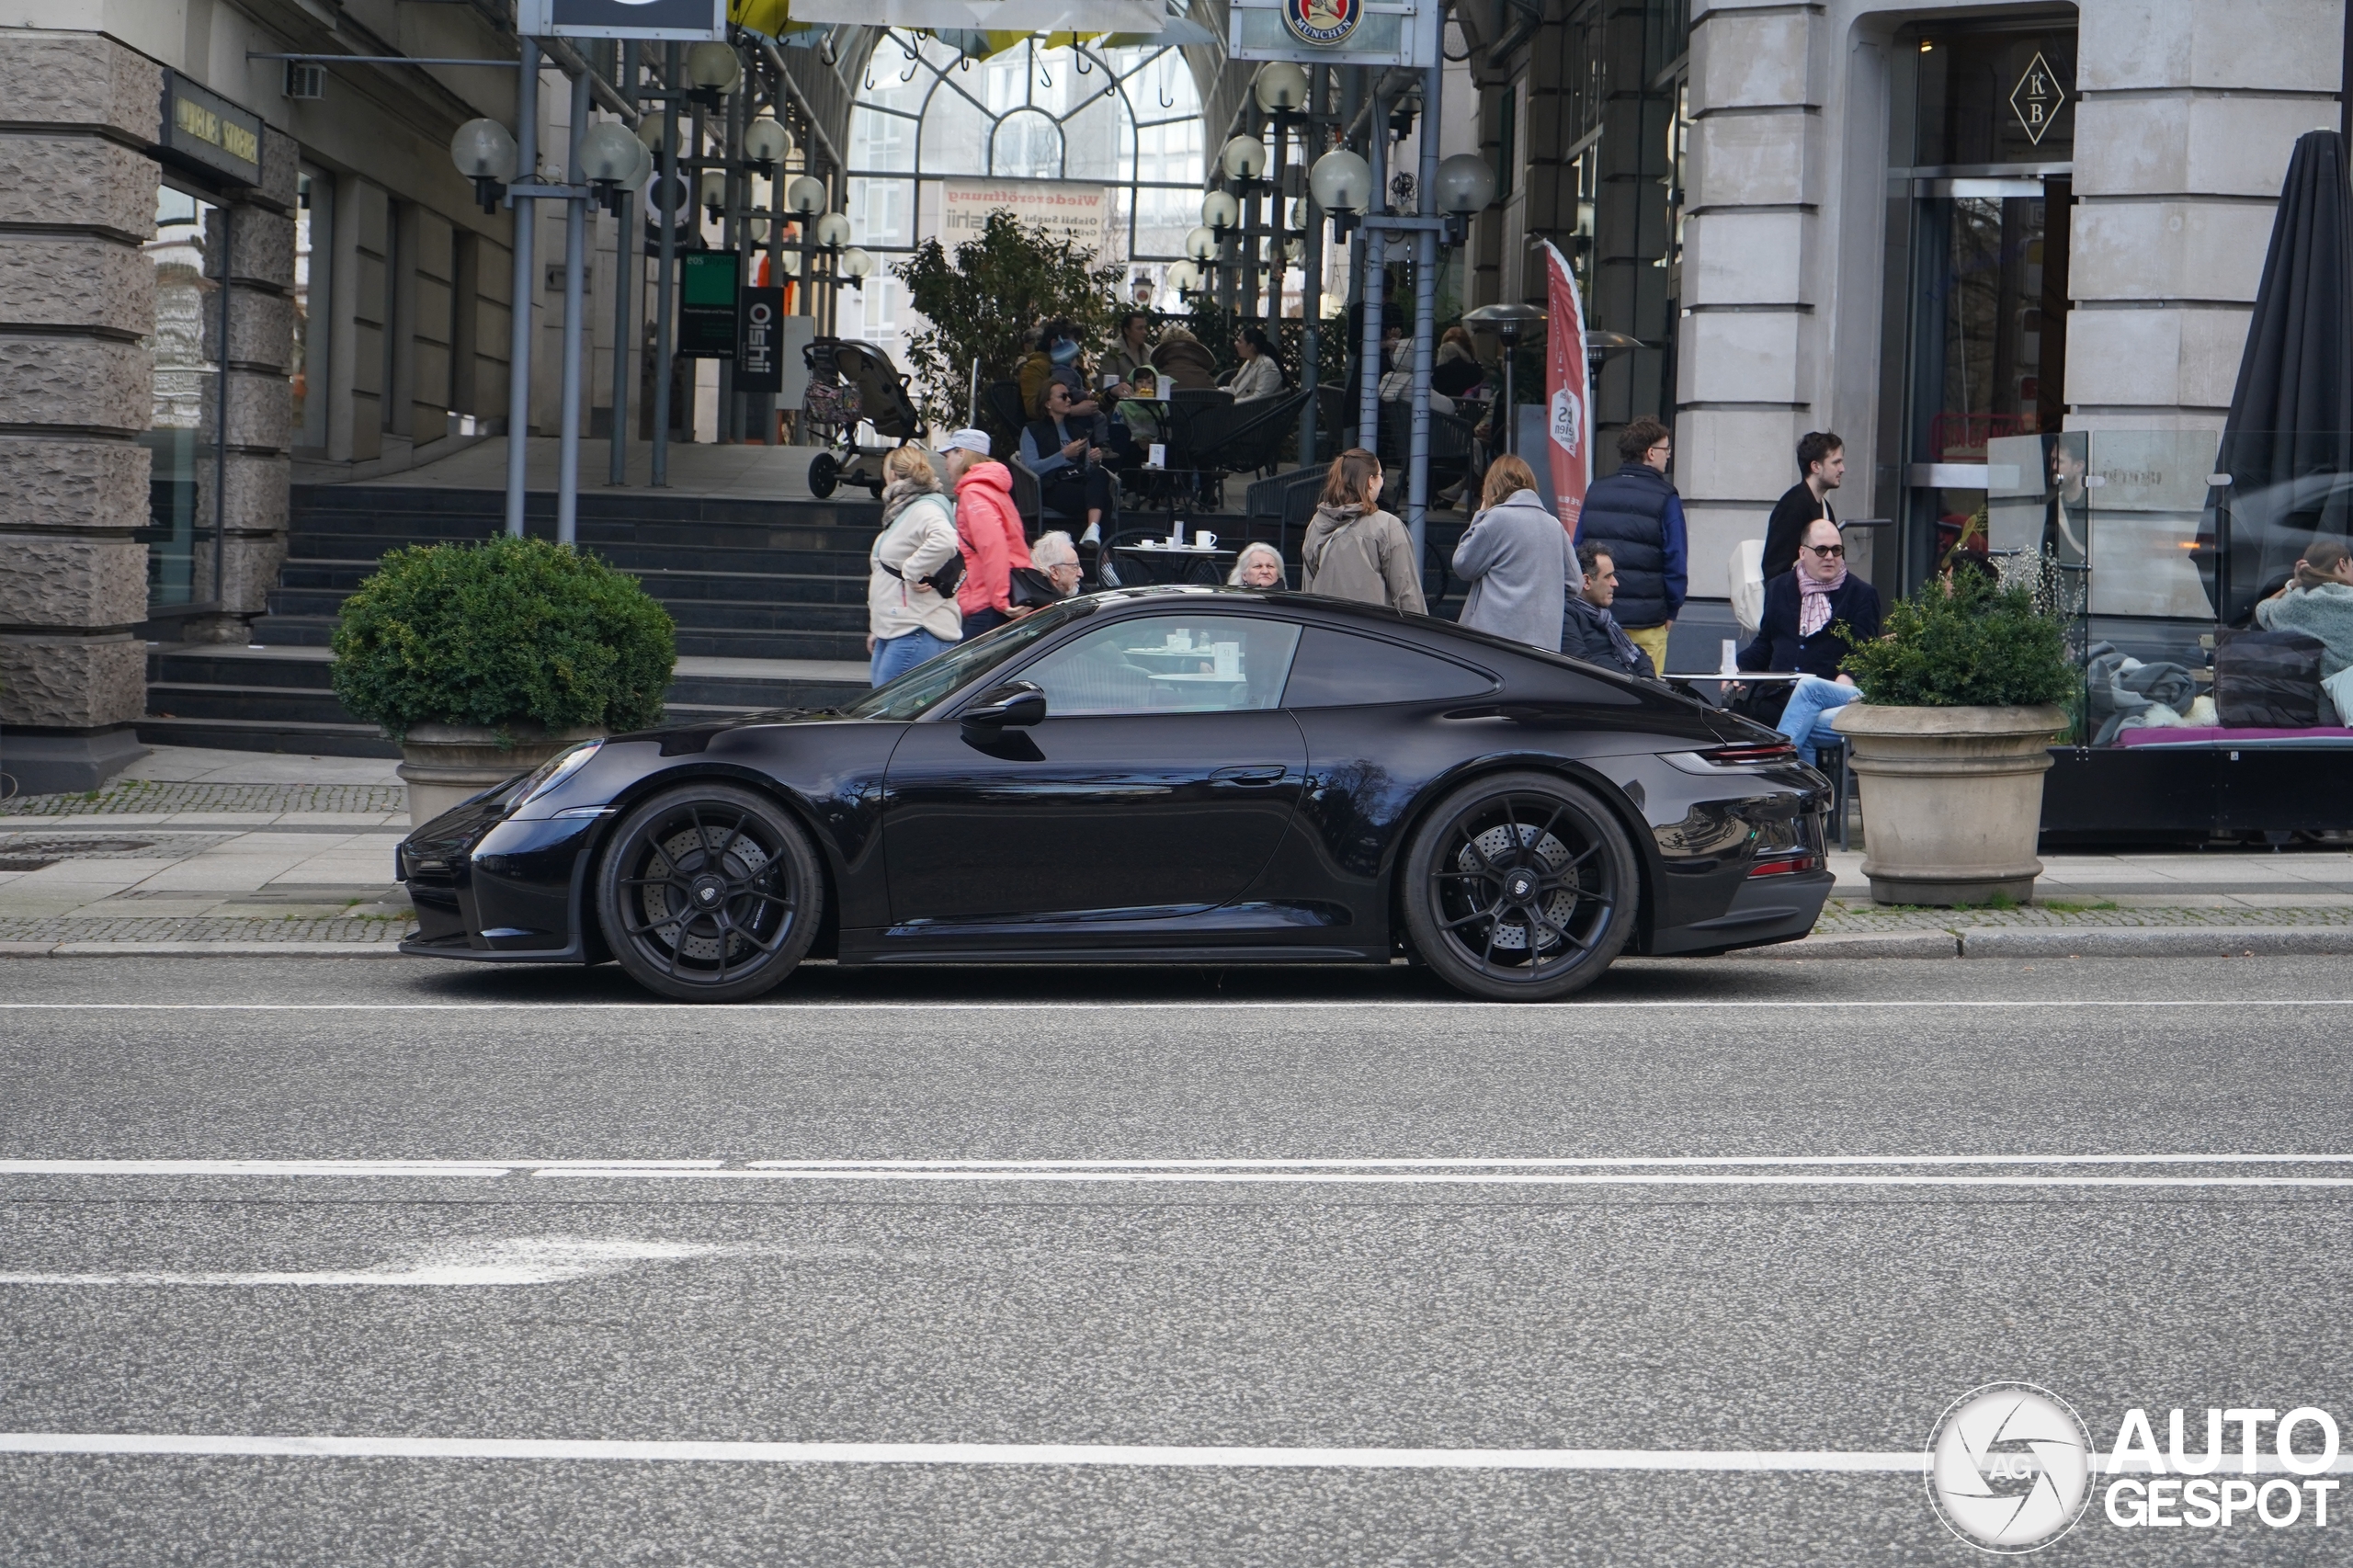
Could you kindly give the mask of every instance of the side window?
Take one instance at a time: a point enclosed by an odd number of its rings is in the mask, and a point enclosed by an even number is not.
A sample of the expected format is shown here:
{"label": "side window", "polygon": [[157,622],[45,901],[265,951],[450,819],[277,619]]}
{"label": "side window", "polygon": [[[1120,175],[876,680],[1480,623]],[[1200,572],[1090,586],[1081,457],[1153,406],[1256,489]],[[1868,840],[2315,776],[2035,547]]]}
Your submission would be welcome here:
{"label": "side window", "polygon": [[1297,624],[1263,618],[1176,614],[1130,619],[1097,628],[1017,674],[1044,689],[1049,717],[1185,711],[1191,712],[1268,710],[1279,705],[1301,631]]}
{"label": "side window", "polygon": [[1284,698],[1284,706],[1294,708],[1360,705],[1446,699],[1483,694],[1495,688],[1495,680],[1483,672],[1385,641],[1319,628],[1308,628],[1302,641]]}

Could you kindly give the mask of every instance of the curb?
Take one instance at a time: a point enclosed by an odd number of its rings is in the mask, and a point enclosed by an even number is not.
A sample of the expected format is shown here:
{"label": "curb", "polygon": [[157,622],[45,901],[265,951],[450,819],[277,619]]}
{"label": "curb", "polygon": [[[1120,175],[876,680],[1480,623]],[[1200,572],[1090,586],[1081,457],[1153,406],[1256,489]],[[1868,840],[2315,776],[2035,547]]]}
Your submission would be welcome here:
{"label": "curb", "polygon": [[1866,959],[1926,959],[1949,960],[1960,956],[1960,944],[1951,932],[1924,930],[1890,933],[1835,933],[1812,936],[1795,942],[1740,949],[1722,955],[1727,958],[1749,960],[1847,960]]}
{"label": "curb", "polygon": [[2256,957],[2353,955],[2353,927],[2097,927],[2066,929],[1972,926],[1959,934],[1961,957],[1983,959],[2103,957]]}
{"label": "curb", "polygon": [[404,957],[393,943],[184,941],[119,941],[83,940],[79,941],[0,941],[0,958],[53,958],[165,956],[240,958],[291,956],[311,958],[387,959]]}

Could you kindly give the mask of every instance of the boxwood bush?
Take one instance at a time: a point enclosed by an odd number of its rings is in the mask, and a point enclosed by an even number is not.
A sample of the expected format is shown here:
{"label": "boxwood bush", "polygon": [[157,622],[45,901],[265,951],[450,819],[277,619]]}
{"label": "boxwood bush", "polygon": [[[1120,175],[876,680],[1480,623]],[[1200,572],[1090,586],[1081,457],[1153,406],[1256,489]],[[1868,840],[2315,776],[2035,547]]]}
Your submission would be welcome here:
{"label": "boxwood bush", "polygon": [[393,551],[344,604],[333,642],[332,687],[347,710],[401,739],[414,724],[441,723],[494,727],[509,744],[514,728],[533,724],[552,732],[595,726],[617,733],[657,724],[676,657],[674,622],[636,579],[585,553],[539,540],[500,536],[483,543],[415,546]]}
{"label": "boxwood bush", "polygon": [[1889,609],[1881,639],[1860,644],[1841,663],[1870,703],[1885,706],[2036,706],[2063,703],[2078,691],[2082,676],[2068,658],[2064,626],[2057,617],[2039,609],[2029,588],[1999,586],[1980,571],[1964,566],[1952,573],[1950,583],[1934,577]]}

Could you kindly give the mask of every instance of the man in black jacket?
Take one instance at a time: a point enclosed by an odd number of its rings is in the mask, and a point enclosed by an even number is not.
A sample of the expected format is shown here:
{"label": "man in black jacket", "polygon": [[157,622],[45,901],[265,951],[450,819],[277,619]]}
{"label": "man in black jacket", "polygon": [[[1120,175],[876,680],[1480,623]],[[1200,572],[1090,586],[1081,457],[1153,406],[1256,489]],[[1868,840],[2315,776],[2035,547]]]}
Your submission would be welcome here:
{"label": "man in black jacket", "polygon": [[1615,667],[1643,678],[1655,678],[1656,672],[1647,653],[1631,641],[1608,612],[1619,582],[1611,557],[1597,544],[1579,545],[1576,551],[1584,580],[1582,589],[1567,597],[1563,645],[1563,653],[1608,668]]}
{"label": "man in black jacket", "polygon": [[1665,474],[1671,460],[1672,436],[1659,421],[1645,415],[1631,420],[1617,438],[1622,466],[1589,487],[1577,518],[1575,543],[1601,545],[1612,556],[1620,579],[1611,615],[1659,670],[1665,666],[1667,637],[1688,593],[1688,553],[1685,520],[1679,497]]}
{"label": "man in black jacket", "polygon": [[1818,518],[1806,530],[1795,570],[1768,581],[1758,635],[1740,653],[1737,663],[1743,670],[1802,671],[1777,725],[1810,763],[1813,758],[1813,738],[1818,716],[1858,699],[1853,680],[1838,668],[1853,646],[1879,637],[1882,610],[1873,585],[1847,572],[1843,543],[1836,523]]}
{"label": "man in black jacket", "polygon": [[1802,480],[1777,501],[1768,519],[1762,561],[1762,578],[1768,583],[1790,571],[1796,562],[1800,543],[1809,525],[1823,517],[1836,521],[1827,494],[1841,486],[1845,466],[1842,438],[1832,431],[1807,432],[1799,441],[1796,451]]}

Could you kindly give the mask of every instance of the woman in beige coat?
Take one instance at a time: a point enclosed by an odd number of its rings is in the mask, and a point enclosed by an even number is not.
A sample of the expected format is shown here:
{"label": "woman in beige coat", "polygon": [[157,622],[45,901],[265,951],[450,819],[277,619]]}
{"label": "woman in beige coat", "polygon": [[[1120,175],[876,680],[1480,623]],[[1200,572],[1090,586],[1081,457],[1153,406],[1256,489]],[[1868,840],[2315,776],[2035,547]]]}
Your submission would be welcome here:
{"label": "woman in beige coat", "polygon": [[1409,613],[1426,613],[1418,566],[1409,535],[1399,518],[1376,506],[1384,477],[1378,457],[1363,449],[1349,449],[1335,459],[1302,549],[1304,592],[1382,605]]}

